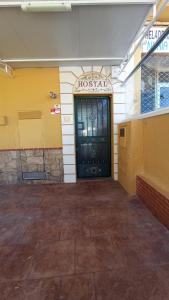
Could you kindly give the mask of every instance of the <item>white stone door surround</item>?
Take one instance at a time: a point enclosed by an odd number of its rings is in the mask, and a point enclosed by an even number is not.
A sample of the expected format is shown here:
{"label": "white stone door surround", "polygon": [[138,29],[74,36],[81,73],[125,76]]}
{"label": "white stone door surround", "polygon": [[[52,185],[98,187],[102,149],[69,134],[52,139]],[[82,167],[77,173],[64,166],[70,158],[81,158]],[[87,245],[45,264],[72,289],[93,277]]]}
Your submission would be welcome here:
{"label": "white stone door surround", "polygon": [[[118,180],[118,128],[117,124],[123,120],[125,116],[125,88],[118,82],[116,77],[117,75],[118,67],[106,66],[77,66],[75,67],[60,67],[60,86],[61,108],[62,135],[63,153],[64,180],[65,183],[72,183],[76,182],[76,162],[75,139],[75,134],[74,111],[74,91],[75,85],[79,77],[86,73],[97,72],[105,76],[111,80],[112,86],[112,91],[111,89],[112,97],[112,117],[111,115],[113,132],[112,135],[112,145],[113,176],[114,180]],[[100,90],[96,88],[93,94],[100,94]]]}

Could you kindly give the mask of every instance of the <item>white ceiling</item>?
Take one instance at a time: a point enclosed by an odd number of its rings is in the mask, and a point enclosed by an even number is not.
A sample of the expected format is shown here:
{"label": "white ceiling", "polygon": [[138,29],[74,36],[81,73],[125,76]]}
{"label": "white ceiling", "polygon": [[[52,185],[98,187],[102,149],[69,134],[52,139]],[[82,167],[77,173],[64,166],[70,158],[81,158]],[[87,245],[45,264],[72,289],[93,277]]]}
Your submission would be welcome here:
{"label": "white ceiling", "polygon": [[[116,65],[120,64],[140,27],[143,23],[148,12],[151,6],[150,2],[138,4],[80,6],[74,6],[72,12],[62,13],[28,13],[22,12],[20,8],[0,8],[0,58],[8,61],[10,65],[15,67],[22,66],[42,66],[65,65],[92,64],[111,64]],[[51,60],[47,62],[40,62],[36,59],[47,59]],[[27,62],[17,62],[16,60],[26,59],[30,60]],[[64,63],[62,59],[68,59]],[[36,61],[31,62],[32,58]]]}

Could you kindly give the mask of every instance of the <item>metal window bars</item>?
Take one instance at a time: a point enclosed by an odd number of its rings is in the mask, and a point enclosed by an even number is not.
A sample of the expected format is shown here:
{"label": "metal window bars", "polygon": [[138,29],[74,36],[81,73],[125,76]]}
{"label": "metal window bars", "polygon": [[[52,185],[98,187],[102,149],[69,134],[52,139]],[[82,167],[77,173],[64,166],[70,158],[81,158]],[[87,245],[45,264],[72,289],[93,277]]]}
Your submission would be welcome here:
{"label": "metal window bars", "polygon": [[169,53],[165,49],[161,51],[163,49],[162,45],[167,41],[169,44],[169,26],[153,46],[142,58],[140,62],[133,70],[125,80],[126,88],[129,89],[128,94],[128,99],[133,97],[133,101],[128,104],[128,115],[136,115],[142,113],[147,113],[155,111],[169,107]]}

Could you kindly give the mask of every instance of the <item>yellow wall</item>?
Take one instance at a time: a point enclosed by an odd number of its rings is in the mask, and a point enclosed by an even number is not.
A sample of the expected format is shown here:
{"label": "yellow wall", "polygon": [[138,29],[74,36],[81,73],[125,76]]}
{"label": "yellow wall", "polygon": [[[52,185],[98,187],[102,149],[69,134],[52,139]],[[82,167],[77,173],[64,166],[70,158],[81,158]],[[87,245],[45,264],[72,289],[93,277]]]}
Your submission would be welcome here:
{"label": "yellow wall", "polygon": [[[162,22],[169,22],[169,4],[167,4],[164,10],[160,15],[157,20],[157,21]],[[164,1],[165,0],[161,1],[160,1],[158,9],[160,9],[161,5],[163,5]]]}
{"label": "yellow wall", "polygon": [[158,19],[159,22],[167,22],[168,24],[169,20],[169,6],[167,6],[163,13],[162,13]]}
{"label": "yellow wall", "polygon": [[123,142],[123,138],[119,138],[119,181],[128,192],[128,193],[133,194],[135,193],[135,182],[136,174],[144,172],[143,171],[143,146],[142,142],[143,132],[143,127],[141,122],[137,121],[132,121],[134,122],[129,122],[121,124],[120,123],[119,129],[125,127],[126,129],[125,142]]}
{"label": "yellow wall", "polygon": [[[0,126],[0,149],[34,148],[40,148],[44,147],[48,148],[61,146],[61,126],[60,115],[51,115],[50,110],[54,104],[60,103],[59,93],[59,72],[58,68],[27,68],[22,69],[16,69],[14,78],[10,78],[4,75],[0,74],[0,116],[7,116],[7,126]],[[20,111],[41,111],[42,115],[41,119],[31,119],[19,120],[18,115]],[[49,96],[50,91],[56,92],[58,96],[56,100],[51,100]]]}
{"label": "yellow wall", "polygon": [[[157,23],[160,22],[168,23],[169,21],[169,4],[167,4],[164,10],[157,19]],[[159,2],[158,7],[158,11],[164,3],[164,0],[163,0]],[[150,15],[148,17],[148,21],[151,21],[153,18],[153,16],[151,12]]]}
{"label": "yellow wall", "polygon": [[167,193],[169,192],[169,114],[165,114],[167,115],[162,115],[157,117],[146,119],[144,121],[144,173],[148,179],[154,183],[160,189]]}
{"label": "yellow wall", "polygon": [[148,181],[160,191],[164,194],[169,194],[169,136],[168,132],[169,126],[169,114],[167,114],[144,119],[128,122],[124,124],[120,124],[119,128],[126,126],[127,130],[126,141],[126,147],[119,146],[119,181],[130,194],[135,194],[135,189],[136,175],[141,175],[145,177]]}

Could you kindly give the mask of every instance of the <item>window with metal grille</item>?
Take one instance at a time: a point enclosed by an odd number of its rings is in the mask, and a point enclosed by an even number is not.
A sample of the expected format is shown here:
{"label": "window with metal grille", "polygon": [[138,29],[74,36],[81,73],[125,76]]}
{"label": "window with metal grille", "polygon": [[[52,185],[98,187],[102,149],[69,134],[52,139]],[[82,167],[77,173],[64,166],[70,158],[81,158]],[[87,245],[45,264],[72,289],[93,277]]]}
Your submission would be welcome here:
{"label": "window with metal grille", "polygon": [[156,54],[154,54],[146,64],[141,67],[141,83],[142,81],[141,88],[141,113],[146,113],[162,108],[169,107],[169,54],[162,55]]}
{"label": "window with metal grille", "polygon": [[154,70],[146,66],[143,66],[141,72],[141,79],[142,83],[141,92],[141,113],[145,113],[153,111],[155,108],[155,101],[156,95],[155,97],[156,91],[155,87],[156,83],[156,74]]}

